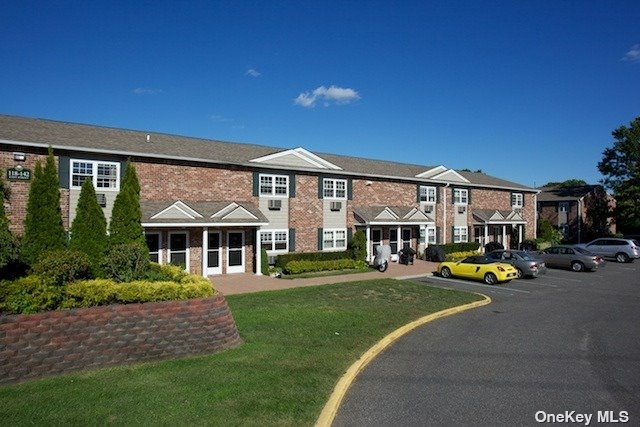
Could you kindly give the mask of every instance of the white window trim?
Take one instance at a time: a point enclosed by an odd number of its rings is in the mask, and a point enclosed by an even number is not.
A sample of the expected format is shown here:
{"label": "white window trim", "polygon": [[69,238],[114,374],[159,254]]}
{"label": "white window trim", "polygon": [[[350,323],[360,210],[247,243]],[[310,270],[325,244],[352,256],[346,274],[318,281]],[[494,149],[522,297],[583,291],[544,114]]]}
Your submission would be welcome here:
{"label": "white window trim", "polygon": [[521,208],[523,207],[523,203],[524,197],[523,193],[512,193],[512,196],[513,194],[515,200],[512,200],[512,208]]}
{"label": "white window trim", "polygon": [[163,264],[163,260],[162,239],[162,234],[160,231],[156,231],[148,232],[145,231],[145,236],[148,235],[158,235],[158,264]]}
{"label": "white window trim", "polygon": [[[437,234],[436,227],[430,226],[431,227],[426,227],[425,236],[426,241],[427,245],[436,244],[437,244]],[[433,234],[433,241],[429,241],[430,234],[431,230]]]}
{"label": "white window trim", "polygon": [[[258,179],[258,192],[260,197],[266,197],[289,198],[289,188],[290,184],[288,175],[266,174],[259,174]],[[276,178],[285,178],[286,184],[286,194],[276,194]],[[263,177],[271,178],[271,186],[272,190],[270,194],[264,193],[262,192],[261,183]]]}
{"label": "white window trim", "polygon": [[[468,242],[468,227],[466,226],[455,226],[454,229],[453,239],[453,243],[459,243]],[[462,239],[463,235],[464,234],[465,239]],[[461,232],[464,231],[464,233]]]}
{"label": "white window trim", "polygon": [[[347,194],[348,190],[347,185],[347,180],[345,179],[323,178],[322,190],[324,199],[347,200]],[[340,197],[336,196],[337,190],[337,185],[338,181],[344,183],[344,193],[345,193],[344,197]],[[325,196],[325,183],[332,182],[332,196]]]}
{"label": "white window trim", "polygon": [[167,252],[167,263],[170,263],[172,250],[171,249],[171,236],[177,234],[186,234],[186,264],[185,271],[190,271],[190,239],[189,230],[183,231],[174,231],[168,233]]}
{"label": "white window trim", "polygon": [[[468,189],[455,188],[454,187],[452,196],[453,196],[455,206],[456,205],[468,205]],[[464,198],[464,202],[460,201],[456,201],[456,199],[462,200],[463,199],[462,194],[466,195],[465,196]],[[456,198],[456,193],[460,196]]]}
{"label": "white window trim", "polygon": [[[88,163],[92,164],[92,181],[94,188],[96,192],[109,191],[119,191],[120,189],[121,171],[119,162],[102,161],[98,161],[81,159],[70,159],[69,166],[69,189],[81,189],[81,186],[73,186],[73,168],[74,162],[83,163]],[[116,165],[116,188],[98,188],[97,184],[98,170],[98,164],[111,165]]]}
{"label": "white window trim", "polygon": [[[271,234],[271,249],[267,248],[261,240],[261,246],[269,253],[289,253],[289,229],[278,229],[268,230],[260,229],[260,238],[262,238],[262,234],[267,234],[267,233]],[[275,249],[275,242],[276,244],[275,235],[277,233],[286,233],[286,249]]]}
{"label": "white window trim", "polygon": [[[425,203],[431,204],[435,204],[436,202],[436,191],[437,191],[436,187],[432,186],[420,186],[420,202]],[[425,196],[424,194],[425,200],[424,201],[422,192],[424,188],[426,193]],[[430,199],[430,195],[431,196],[433,196],[431,201]],[[431,195],[430,192],[434,192]]]}
{"label": "white window trim", "polygon": [[[331,252],[332,251],[343,251],[347,249],[348,239],[347,232],[347,228],[333,228],[331,229],[323,229],[322,240],[323,251]],[[336,232],[340,231],[344,232],[345,246],[341,247],[337,247],[336,244],[337,240],[336,236]],[[325,233],[330,232],[332,233],[333,248],[325,248]]]}

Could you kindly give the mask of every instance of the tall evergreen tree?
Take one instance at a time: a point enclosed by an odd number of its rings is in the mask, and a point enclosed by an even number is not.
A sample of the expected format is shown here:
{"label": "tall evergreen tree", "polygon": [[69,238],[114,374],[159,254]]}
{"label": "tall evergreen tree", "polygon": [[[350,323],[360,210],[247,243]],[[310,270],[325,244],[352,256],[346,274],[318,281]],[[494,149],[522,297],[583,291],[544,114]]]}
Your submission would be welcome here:
{"label": "tall evergreen tree", "polygon": [[48,156],[43,169],[38,161],[35,169],[34,176],[29,192],[22,249],[24,261],[33,266],[45,252],[52,250],[60,250],[66,248],[66,238],[62,220],[60,201],[59,181],[52,148],[50,146]]}
{"label": "tall evergreen tree", "polygon": [[146,242],[142,225],[141,226],[140,190],[140,186],[134,164],[128,159],[126,166],[124,176],[121,182],[120,191],[114,202],[111,219],[109,226],[109,246],[112,247],[119,244],[132,243],[138,243],[142,245],[146,248]]}
{"label": "tall evergreen tree", "polygon": [[103,212],[97,201],[95,190],[91,179],[86,179],[82,186],[76,210],[76,214],[71,227],[70,249],[79,251],[85,253],[89,258],[93,275],[97,277],[102,276],[102,265],[107,247],[106,220]]}
{"label": "tall evergreen tree", "polygon": [[18,249],[17,240],[11,232],[9,228],[9,223],[4,206],[4,201],[7,197],[7,192],[5,189],[4,182],[1,174],[3,170],[0,170],[0,272],[18,260]]}

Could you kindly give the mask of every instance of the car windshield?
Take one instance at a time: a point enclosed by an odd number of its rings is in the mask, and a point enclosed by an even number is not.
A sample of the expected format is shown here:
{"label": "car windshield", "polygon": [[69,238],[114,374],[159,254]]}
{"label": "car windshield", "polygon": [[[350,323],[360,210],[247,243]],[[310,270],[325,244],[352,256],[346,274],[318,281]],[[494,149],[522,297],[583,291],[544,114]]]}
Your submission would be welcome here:
{"label": "car windshield", "polygon": [[573,249],[578,252],[584,255],[590,255],[594,256],[595,254],[585,249],[578,247],[574,247]]}

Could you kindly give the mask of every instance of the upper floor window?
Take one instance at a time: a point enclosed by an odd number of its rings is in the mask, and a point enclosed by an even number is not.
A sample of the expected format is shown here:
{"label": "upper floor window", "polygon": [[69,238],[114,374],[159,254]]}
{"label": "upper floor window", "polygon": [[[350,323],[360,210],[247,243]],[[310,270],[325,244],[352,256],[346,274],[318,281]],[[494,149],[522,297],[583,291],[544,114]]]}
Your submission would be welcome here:
{"label": "upper floor window", "polygon": [[436,203],[436,187],[422,186],[420,186],[420,202]]}
{"label": "upper floor window", "polygon": [[454,204],[468,204],[468,190],[466,189],[453,189],[453,200]]}
{"label": "upper floor window", "polygon": [[511,204],[512,208],[522,208],[523,206],[523,194],[521,193],[512,193],[511,196]]}
{"label": "upper floor window", "polygon": [[567,212],[568,210],[568,202],[559,202],[559,212]]}
{"label": "upper floor window", "polygon": [[331,179],[323,178],[323,197],[327,198],[346,199],[347,193],[346,195],[347,181],[343,179]]}
{"label": "upper floor window", "polygon": [[71,188],[80,189],[85,180],[91,179],[95,188],[102,190],[119,190],[119,186],[120,164],[116,162],[109,162],[82,160],[71,160]]}
{"label": "upper floor window", "polygon": [[289,179],[288,175],[274,175],[260,174],[259,181],[260,179],[260,196],[288,197]]}

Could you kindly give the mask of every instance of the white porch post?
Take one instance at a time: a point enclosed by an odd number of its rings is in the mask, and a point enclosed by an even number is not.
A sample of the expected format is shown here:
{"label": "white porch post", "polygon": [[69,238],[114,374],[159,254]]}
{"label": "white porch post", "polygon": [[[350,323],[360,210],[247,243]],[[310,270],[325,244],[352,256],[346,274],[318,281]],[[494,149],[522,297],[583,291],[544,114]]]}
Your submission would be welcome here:
{"label": "white porch post", "polygon": [[484,227],[484,239],[483,246],[487,244],[488,242],[488,224],[485,224]]}
{"label": "white porch post", "polygon": [[399,253],[403,248],[402,243],[401,226],[398,226],[397,229],[397,252]]}
{"label": "white porch post", "polygon": [[506,246],[506,223],[502,228],[502,244],[505,248]]}
{"label": "white porch post", "polygon": [[366,227],[366,249],[367,261],[371,261],[371,246],[370,248],[371,242],[371,232],[370,227],[368,224]]}
{"label": "white porch post", "polygon": [[519,247],[523,240],[523,225],[521,224],[519,225],[518,226],[519,230],[518,234],[519,238],[518,239]]}
{"label": "white porch post", "polygon": [[208,264],[207,260],[208,250],[208,227],[203,227],[202,242],[202,275],[203,277],[207,277],[207,268]]}
{"label": "white porch post", "polygon": [[256,239],[255,243],[256,251],[256,270],[255,275],[259,276],[263,274],[262,273],[261,268],[262,270],[261,244],[260,227],[256,227]]}

